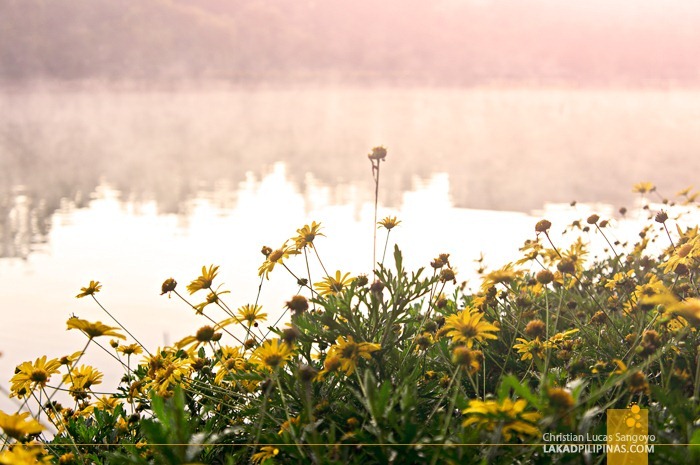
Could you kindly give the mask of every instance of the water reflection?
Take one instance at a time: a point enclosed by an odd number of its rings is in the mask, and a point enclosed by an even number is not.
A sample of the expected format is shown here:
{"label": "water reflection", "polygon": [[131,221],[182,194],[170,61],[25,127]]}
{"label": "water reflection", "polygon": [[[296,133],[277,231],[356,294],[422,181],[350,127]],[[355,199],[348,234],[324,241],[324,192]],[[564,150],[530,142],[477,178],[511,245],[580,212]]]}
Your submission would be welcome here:
{"label": "water reflection", "polygon": [[102,179],[115,188],[123,201],[154,202],[159,213],[187,215],[193,199],[236,192],[251,174],[264,178],[281,159],[287,164],[287,176],[302,192],[310,182],[329,187],[336,202],[345,201],[350,197],[368,200],[372,190],[366,154],[375,144],[389,147],[388,163],[382,173],[381,204],[397,207],[417,175],[424,180],[436,173],[449,173],[450,197],[456,207],[526,211],[542,207],[545,202],[600,201],[621,205],[630,201],[629,185],[650,179],[663,189],[677,189],[694,183],[693,174],[700,169],[700,105],[700,93],[693,90],[499,89],[372,88],[229,88],[215,86],[172,92],[65,88],[0,90],[0,124],[0,256],[26,257],[45,237],[52,213],[67,207],[83,207]]}
{"label": "water reflection", "polygon": [[46,244],[48,231],[50,226],[50,219],[52,212],[48,212],[44,202],[26,194],[20,186],[0,198],[0,258],[8,257],[26,259],[30,252]]}

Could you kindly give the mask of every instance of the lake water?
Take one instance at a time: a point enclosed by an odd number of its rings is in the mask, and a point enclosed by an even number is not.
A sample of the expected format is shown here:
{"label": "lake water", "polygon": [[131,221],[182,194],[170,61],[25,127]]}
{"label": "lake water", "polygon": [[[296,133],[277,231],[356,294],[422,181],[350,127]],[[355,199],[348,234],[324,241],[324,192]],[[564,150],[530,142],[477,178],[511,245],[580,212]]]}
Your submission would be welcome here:
{"label": "lake water", "polygon": [[[166,91],[44,89],[0,91],[0,331],[0,386],[6,388],[16,364],[42,355],[61,356],[78,350],[84,343],[81,333],[65,332],[65,320],[72,314],[110,324],[109,320],[91,300],[73,298],[92,279],[103,283],[100,301],[149,347],[174,342],[208,323],[179,301],[159,295],[163,279],[173,276],[183,288],[205,264],[221,265],[219,282],[232,292],[226,299],[233,308],[256,300],[262,245],[277,247],[305,224],[320,220],[325,236],[318,239],[318,250],[329,272],[371,273],[373,220],[373,183],[367,154],[373,146],[385,145],[390,153],[381,168],[380,216],[397,215],[402,222],[389,238],[404,250],[409,268],[425,267],[436,254],[448,252],[460,280],[472,279],[481,252],[494,267],[513,259],[524,239],[533,237],[533,224],[544,214],[558,226],[594,211],[610,217],[621,205],[633,206],[632,184],[646,180],[656,182],[663,197],[694,183],[700,164],[700,92],[689,90],[454,89],[271,88],[237,89],[220,88]],[[263,286],[260,302],[274,320],[297,287],[285,270],[276,269]],[[113,363],[94,346],[85,360],[105,369]],[[119,375],[115,366],[103,385],[109,390]],[[289,266],[301,275],[306,267],[298,256]],[[378,232],[380,254],[386,236]],[[313,267],[312,280],[321,276],[320,268]],[[0,409],[12,404],[0,395]]]}

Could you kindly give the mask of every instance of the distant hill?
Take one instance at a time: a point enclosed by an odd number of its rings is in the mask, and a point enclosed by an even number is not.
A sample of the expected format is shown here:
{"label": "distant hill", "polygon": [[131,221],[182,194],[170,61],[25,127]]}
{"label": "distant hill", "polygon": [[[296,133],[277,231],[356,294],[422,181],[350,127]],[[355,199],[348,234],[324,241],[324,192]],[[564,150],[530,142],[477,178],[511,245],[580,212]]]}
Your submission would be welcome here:
{"label": "distant hill", "polygon": [[140,80],[219,79],[242,81],[289,79],[411,82],[457,84],[488,81],[613,82],[671,82],[694,83],[700,79],[700,27],[700,7],[690,1],[660,2],[641,0],[631,2],[530,0],[355,0],[351,2],[340,0],[0,0],[0,80],[11,81],[42,79],[75,80],[89,79]]}

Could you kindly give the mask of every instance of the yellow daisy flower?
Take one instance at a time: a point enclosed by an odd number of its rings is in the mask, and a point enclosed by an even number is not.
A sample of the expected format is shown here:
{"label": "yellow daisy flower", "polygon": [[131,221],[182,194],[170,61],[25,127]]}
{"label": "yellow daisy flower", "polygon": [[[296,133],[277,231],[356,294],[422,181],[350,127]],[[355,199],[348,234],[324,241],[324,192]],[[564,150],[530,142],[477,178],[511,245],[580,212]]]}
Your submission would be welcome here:
{"label": "yellow daisy flower", "polygon": [[377,223],[379,226],[377,227],[383,227],[389,231],[400,224],[402,222],[395,217],[396,216],[392,217],[387,216],[382,220]]}
{"label": "yellow daisy flower", "polygon": [[11,397],[17,396],[21,398],[28,394],[36,387],[44,388],[50,379],[51,375],[59,373],[59,369],[61,365],[58,359],[47,360],[47,356],[42,356],[33,363],[29,362],[25,362],[19,365],[16,369],[15,374],[11,379]]}
{"label": "yellow daisy flower", "polygon": [[220,354],[214,367],[219,367],[215,377],[215,383],[220,384],[224,380],[225,376],[233,372],[244,370],[247,365],[246,360],[241,356],[240,348],[236,347],[225,346],[220,349]]}
{"label": "yellow daisy flower", "polygon": [[202,345],[207,344],[220,338],[221,333],[217,333],[219,324],[214,327],[207,325],[200,328],[199,329],[194,336],[188,336],[177,342],[175,345],[179,350],[190,345],[190,349],[196,349]]}
{"label": "yellow daisy flower", "polygon": [[656,190],[656,188],[653,183],[649,182],[640,182],[633,185],[632,193],[638,193],[643,194],[650,193]]}
{"label": "yellow daisy flower", "polygon": [[664,273],[675,272],[680,266],[684,267],[686,271],[695,268],[700,261],[700,239],[698,235],[677,248],[667,261],[664,268]]}
{"label": "yellow daisy flower", "polygon": [[519,343],[513,345],[513,349],[516,349],[517,353],[521,355],[521,359],[522,361],[534,359],[532,357],[536,357],[543,360],[545,351],[545,344],[537,337],[533,340],[529,341],[523,338],[515,338]]}
{"label": "yellow daisy flower", "polygon": [[329,276],[325,278],[320,282],[314,284],[320,295],[326,295],[330,294],[335,295],[339,294],[342,290],[353,282],[353,278],[350,277],[350,273],[345,273],[343,276],[339,270],[337,270],[334,278]]}
{"label": "yellow daisy flower", "polygon": [[496,335],[491,333],[499,331],[499,328],[493,324],[483,320],[484,313],[474,309],[467,308],[462,311],[447,318],[445,325],[446,330],[445,334],[452,338],[453,342],[466,344],[468,348],[471,348],[475,342],[483,342],[489,339],[497,339]]}
{"label": "yellow daisy flower", "polygon": [[219,266],[211,265],[208,270],[204,265],[202,268],[202,274],[188,285],[187,289],[191,295],[198,291],[202,289],[210,289],[217,274]]}
{"label": "yellow daisy flower", "polygon": [[670,306],[668,309],[671,313],[684,319],[695,327],[700,327],[700,299],[696,298],[690,298],[676,303]]}
{"label": "yellow daisy flower", "polygon": [[265,276],[266,279],[269,279],[269,275],[277,264],[283,264],[283,260],[287,258],[291,255],[296,255],[301,253],[294,247],[286,245],[288,241],[285,241],[281,248],[270,252],[266,257],[265,262],[260,267],[258,271],[258,276]]}
{"label": "yellow daisy flower", "polygon": [[243,306],[238,309],[237,314],[242,321],[246,321],[249,327],[258,321],[262,322],[267,319],[267,313],[260,313],[263,307],[259,305],[252,305],[248,304]]}
{"label": "yellow daisy flower", "polygon": [[49,456],[40,456],[46,452],[43,446],[35,443],[28,444],[15,444],[11,449],[7,449],[0,451],[0,465],[21,465],[48,464],[52,463]]}
{"label": "yellow daisy flower", "polygon": [[98,292],[99,292],[101,288],[101,284],[97,281],[93,281],[91,280],[89,285],[86,287],[81,288],[81,292],[77,295],[76,294],[76,298],[81,298],[85,297],[89,295],[93,295]]}
{"label": "yellow daisy flower", "polygon": [[250,362],[262,367],[273,369],[285,364],[291,357],[293,353],[293,350],[291,346],[285,343],[281,343],[277,338],[264,343],[254,351],[250,358]]}
{"label": "yellow daisy flower", "polygon": [[502,283],[509,283],[525,273],[521,270],[515,270],[513,263],[509,263],[500,269],[489,273],[483,278],[483,282],[481,288],[484,291],[497,284]]}
{"label": "yellow daisy flower", "polygon": [[101,384],[103,377],[102,373],[90,366],[82,365],[80,367],[71,369],[69,374],[64,375],[62,382],[71,385],[70,394],[77,398],[83,398],[87,396],[86,390],[90,389],[94,385]]}
{"label": "yellow daisy flower", "polygon": [[320,233],[321,224],[314,221],[311,225],[305,225],[304,227],[297,230],[298,235],[291,239],[295,242],[296,249],[300,250],[308,246],[308,247],[313,248],[313,243],[314,239],[318,236],[324,236],[324,234]]}
{"label": "yellow daisy flower", "polygon": [[30,414],[27,412],[10,415],[1,410],[0,411],[0,429],[2,429],[5,435],[19,441],[27,436],[41,433],[43,431],[44,427],[33,418],[28,418]]}
{"label": "yellow daisy flower", "polygon": [[375,343],[361,342],[355,342],[353,336],[348,335],[346,340],[342,335],[338,337],[335,344],[329,348],[327,358],[337,356],[340,363],[340,367],[348,377],[354,373],[359,358],[370,359],[371,353],[381,349],[380,345]]}
{"label": "yellow daisy flower", "polygon": [[129,345],[116,347],[117,352],[122,353],[122,354],[127,356],[134,355],[138,355],[144,352],[140,345],[134,343]]}
{"label": "yellow daisy flower", "polygon": [[170,396],[172,393],[171,386],[182,385],[183,379],[188,377],[192,371],[190,358],[180,358],[173,352],[168,352],[164,353],[159,350],[155,355],[147,357],[145,361],[148,368],[148,382],[145,388],[155,390],[158,395],[165,396]]}
{"label": "yellow daisy flower", "polygon": [[528,402],[522,398],[513,402],[510,398],[500,402],[493,400],[482,401],[477,399],[469,401],[469,406],[462,411],[466,418],[463,427],[474,425],[489,431],[494,431],[497,427],[501,428],[501,432],[506,440],[510,440],[514,435],[524,440],[529,437],[538,437],[540,433],[537,424],[542,415],[538,412],[525,412]]}
{"label": "yellow daisy flower", "polygon": [[259,464],[278,455],[279,449],[275,448],[271,446],[262,446],[259,451],[251,456],[251,462],[254,464]]}
{"label": "yellow daisy flower", "polygon": [[78,329],[91,339],[102,336],[113,336],[125,340],[125,336],[117,332],[116,333],[117,328],[108,326],[99,321],[94,323],[83,320],[76,317],[72,317],[67,320],[67,330]]}

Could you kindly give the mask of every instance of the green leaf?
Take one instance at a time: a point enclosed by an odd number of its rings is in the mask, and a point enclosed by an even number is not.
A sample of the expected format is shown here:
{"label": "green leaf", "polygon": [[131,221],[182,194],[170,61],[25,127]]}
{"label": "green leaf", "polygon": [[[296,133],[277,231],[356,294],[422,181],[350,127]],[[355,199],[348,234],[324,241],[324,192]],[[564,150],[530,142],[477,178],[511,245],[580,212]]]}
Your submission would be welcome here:
{"label": "green leaf", "polygon": [[498,398],[501,402],[510,396],[511,388],[516,395],[528,401],[528,403],[537,409],[541,408],[541,403],[539,398],[532,393],[528,387],[521,384],[515,376],[511,375],[504,377],[498,390]]}

